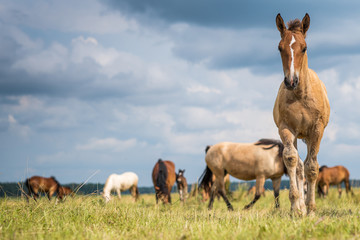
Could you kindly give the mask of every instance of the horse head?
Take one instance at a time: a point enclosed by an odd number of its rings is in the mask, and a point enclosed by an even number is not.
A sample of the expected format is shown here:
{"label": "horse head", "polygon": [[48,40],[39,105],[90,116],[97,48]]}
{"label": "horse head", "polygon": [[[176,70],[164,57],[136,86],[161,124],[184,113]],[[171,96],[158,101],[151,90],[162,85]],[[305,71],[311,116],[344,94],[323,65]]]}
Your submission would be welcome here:
{"label": "horse head", "polygon": [[281,39],[277,49],[280,51],[283,67],[284,77],[284,82],[285,86],[288,90],[292,90],[296,88],[301,81],[300,76],[300,72],[303,64],[307,64],[307,46],[305,41],[306,33],[309,28],[310,24],[310,18],[307,12],[302,21],[296,19],[287,23],[288,27],[287,29],[282,18],[280,14],[277,15],[276,20],[276,24],[281,36]]}

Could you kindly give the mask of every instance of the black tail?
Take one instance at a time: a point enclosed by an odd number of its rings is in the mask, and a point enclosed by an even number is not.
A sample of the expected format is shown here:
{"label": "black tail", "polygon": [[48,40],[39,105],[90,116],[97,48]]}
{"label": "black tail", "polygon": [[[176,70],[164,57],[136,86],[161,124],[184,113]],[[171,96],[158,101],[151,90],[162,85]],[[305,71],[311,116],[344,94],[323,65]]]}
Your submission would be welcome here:
{"label": "black tail", "polygon": [[25,186],[26,186],[28,190],[28,194],[31,196],[33,194],[33,190],[29,182],[30,180],[28,177],[25,181]]}
{"label": "black tail", "polygon": [[213,183],[212,178],[213,174],[211,170],[210,170],[208,166],[206,168],[200,177],[199,182],[199,189],[202,188],[207,192],[210,192],[211,187]]}
{"label": "black tail", "polygon": [[159,170],[158,175],[156,181],[156,185],[162,193],[168,195],[168,188],[166,186],[166,181],[168,173],[167,172],[167,168],[164,162],[160,159],[158,160]]}

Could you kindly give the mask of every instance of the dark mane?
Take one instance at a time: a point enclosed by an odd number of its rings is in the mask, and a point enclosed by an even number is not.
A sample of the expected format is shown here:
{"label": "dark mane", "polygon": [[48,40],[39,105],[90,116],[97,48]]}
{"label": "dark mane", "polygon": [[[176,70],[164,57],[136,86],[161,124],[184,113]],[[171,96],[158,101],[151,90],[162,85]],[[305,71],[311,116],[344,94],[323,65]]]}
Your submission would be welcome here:
{"label": "dark mane", "polygon": [[211,146],[209,144],[207,147],[206,145],[205,153],[207,153]]}
{"label": "dark mane", "polygon": [[160,191],[165,194],[169,194],[166,185],[166,180],[168,175],[167,168],[163,160],[161,159],[158,160],[159,170],[158,175],[156,181],[156,186],[159,187]]}
{"label": "dark mane", "polygon": [[294,19],[296,20],[292,20],[287,23],[288,29],[289,30],[293,32],[297,31],[301,31],[302,26],[301,25],[301,21],[298,19]]}
{"label": "dark mane", "polygon": [[278,140],[272,139],[259,139],[261,140],[257,140],[259,141],[254,144],[257,145],[271,145],[270,147],[264,148],[262,149],[267,149],[265,150],[271,149],[276,146],[278,146],[279,150],[278,151],[278,156],[281,157],[282,157],[283,149],[284,151],[284,146],[282,142]]}
{"label": "dark mane", "polygon": [[325,168],[328,168],[327,165],[324,165],[319,168],[319,172],[323,172],[321,171]]}

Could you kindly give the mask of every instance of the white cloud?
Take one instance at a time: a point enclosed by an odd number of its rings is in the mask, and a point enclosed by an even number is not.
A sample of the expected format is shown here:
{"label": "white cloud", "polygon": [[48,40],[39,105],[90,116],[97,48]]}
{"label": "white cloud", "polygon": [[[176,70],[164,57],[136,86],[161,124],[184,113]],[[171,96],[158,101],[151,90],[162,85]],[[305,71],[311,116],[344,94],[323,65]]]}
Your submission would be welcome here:
{"label": "white cloud", "polygon": [[63,71],[67,68],[68,64],[68,49],[60,44],[58,43],[54,43],[47,49],[42,50],[39,52],[35,52],[32,54],[30,54],[23,58],[15,62],[13,66],[14,69],[22,69],[26,71],[31,74],[47,73],[45,74],[53,73],[59,71]]}
{"label": "white cloud", "polygon": [[134,147],[138,143],[136,139],[132,138],[132,139],[125,140],[121,140],[114,138],[106,138],[102,139],[96,138],[92,138],[85,144],[75,146],[77,150],[87,150],[94,151],[92,150],[99,151],[108,151],[121,152],[130,148]]}
{"label": "white cloud", "polygon": [[116,11],[113,11],[107,8],[96,0],[82,0],[74,2],[72,1],[47,1],[39,0],[31,3],[23,2],[20,4],[13,2],[3,2],[0,11],[0,18],[5,22],[13,24],[23,24],[27,26],[44,29],[54,29],[66,32],[88,32],[93,34],[120,33],[126,31],[138,29],[138,23],[133,19],[126,18]]}

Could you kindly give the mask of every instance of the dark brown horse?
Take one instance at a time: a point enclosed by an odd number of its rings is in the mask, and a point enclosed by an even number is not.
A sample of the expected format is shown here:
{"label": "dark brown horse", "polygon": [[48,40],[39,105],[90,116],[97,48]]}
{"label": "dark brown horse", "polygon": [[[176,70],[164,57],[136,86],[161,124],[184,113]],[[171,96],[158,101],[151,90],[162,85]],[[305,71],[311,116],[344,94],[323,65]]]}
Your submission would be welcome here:
{"label": "dark brown horse", "polygon": [[176,180],[181,202],[185,202],[186,198],[187,198],[188,190],[188,186],[186,178],[184,176],[185,169],[181,170],[180,168],[178,172],[176,175]]}
{"label": "dark brown horse", "polygon": [[330,168],[326,166],[323,166],[319,168],[319,174],[317,180],[318,189],[318,193],[320,197],[325,197],[328,193],[330,184],[331,185],[337,185],[340,199],[342,191],[341,189],[341,185],[344,181],[345,185],[346,193],[350,192],[353,194],[352,190],[351,189],[349,178],[349,170],[342,166],[338,166],[332,167]]}
{"label": "dark brown horse", "polygon": [[25,180],[25,184],[28,189],[28,200],[31,195],[33,197],[35,201],[39,197],[39,193],[44,192],[47,196],[50,201],[54,193],[56,193],[58,198],[62,200],[63,198],[63,194],[60,190],[61,185],[60,184],[53,176],[49,178],[47,178],[39,176],[34,176]]}
{"label": "dark brown horse", "polygon": [[157,163],[155,165],[152,172],[152,178],[155,190],[156,199],[156,203],[158,203],[159,198],[164,204],[171,203],[171,190],[176,180],[175,165],[173,162],[169,161],[164,161],[160,159],[159,159]]}
{"label": "dark brown horse", "polygon": [[59,189],[59,194],[63,196],[63,197],[70,196],[74,197],[75,196],[75,192],[73,192],[73,190],[68,187],[62,186],[60,186]]}

